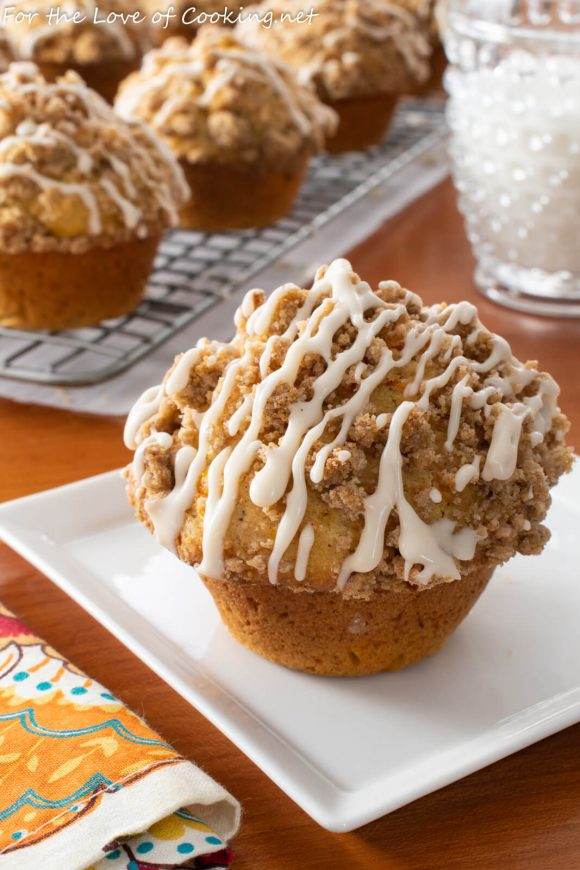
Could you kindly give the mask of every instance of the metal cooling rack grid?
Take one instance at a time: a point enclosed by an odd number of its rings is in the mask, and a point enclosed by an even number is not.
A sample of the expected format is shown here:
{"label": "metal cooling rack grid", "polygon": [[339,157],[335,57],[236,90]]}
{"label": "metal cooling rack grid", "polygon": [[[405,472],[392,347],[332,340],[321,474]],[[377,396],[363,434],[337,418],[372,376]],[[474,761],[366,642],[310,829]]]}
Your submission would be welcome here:
{"label": "metal cooling rack grid", "polygon": [[61,332],[27,332],[0,327],[0,376],[54,385],[75,385],[97,383],[118,374],[138,361],[204,312],[247,283],[251,276],[311,235],[354,202],[365,196],[413,160],[427,152],[446,135],[442,107],[438,101],[414,100],[400,106],[386,142],[366,152],[348,154],[337,158],[321,156],[314,160],[306,183],[292,214],[269,228],[224,234],[208,234],[186,231],[171,231],[162,243],[145,299],[133,312],[115,320],[103,322],[97,327]]}

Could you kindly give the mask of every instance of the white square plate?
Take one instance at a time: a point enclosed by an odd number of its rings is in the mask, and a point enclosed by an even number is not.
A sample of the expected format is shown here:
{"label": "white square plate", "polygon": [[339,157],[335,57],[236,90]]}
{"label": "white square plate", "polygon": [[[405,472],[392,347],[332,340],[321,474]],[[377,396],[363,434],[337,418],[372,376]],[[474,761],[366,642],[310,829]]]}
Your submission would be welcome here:
{"label": "white square plate", "polygon": [[580,720],[580,583],[578,579],[578,529],[580,525],[580,464],[556,489],[549,519],[554,536],[541,557],[518,557],[498,572],[480,601],[440,654],[403,672],[362,678],[322,678],[289,671],[262,659],[237,644],[222,626],[210,597],[192,571],[162,549],[132,518],[117,471],[0,506],[0,536],[68,593],[220,729],[318,823],[333,831],[351,830]]}

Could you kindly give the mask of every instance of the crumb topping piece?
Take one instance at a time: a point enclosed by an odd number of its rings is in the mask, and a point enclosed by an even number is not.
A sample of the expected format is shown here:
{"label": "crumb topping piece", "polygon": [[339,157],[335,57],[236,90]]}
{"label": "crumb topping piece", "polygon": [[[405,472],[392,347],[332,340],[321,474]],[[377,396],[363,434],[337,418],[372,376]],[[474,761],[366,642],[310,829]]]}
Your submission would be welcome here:
{"label": "crumb topping piece", "polygon": [[136,117],[148,123],[164,140],[176,155],[193,164],[206,162],[266,164],[276,166],[290,164],[306,152],[320,151],[326,138],[336,128],[336,118],[333,112],[321,103],[309,87],[299,84],[294,74],[287,66],[242,45],[229,29],[208,26],[201,28],[192,44],[181,38],[168,39],[161,48],[148,54],[141,70],[131,75],[121,87],[116,102],[116,108],[125,118]]}
{"label": "crumb topping piece", "polygon": [[129,0],[99,0],[98,5],[91,0],[69,0],[62,6],[60,18],[56,18],[54,10],[60,8],[51,0],[14,0],[10,4],[10,13],[6,17],[4,33],[15,59],[78,66],[137,59],[151,47],[150,28],[143,15],[136,15],[136,6]]}
{"label": "crumb topping piece", "polygon": [[296,589],[333,589],[345,595],[368,597],[376,587],[410,583],[420,587],[455,580],[476,570],[501,563],[516,553],[539,553],[549,534],[542,524],[549,502],[549,487],[571,466],[572,454],[563,441],[569,424],[557,406],[558,386],[533,363],[523,364],[514,357],[508,343],[483,327],[471,302],[425,307],[419,297],[389,280],[375,290],[357,276],[345,259],[320,269],[310,290],[284,284],[265,299],[260,290],[248,293],[236,315],[236,334],[228,345],[204,340],[177,359],[162,384],[147,391],[128,416],[124,438],[136,455],[128,471],[129,493],[139,516],[163,544],[209,577],[284,584]]}
{"label": "crumb topping piece", "polygon": [[[410,85],[424,81],[428,77],[431,48],[426,17],[415,10],[413,2],[383,2],[379,0],[322,0],[314,5],[316,13],[308,23],[296,21],[297,16],[313,6],[302,0],[266,0],[261,5],[246,8],[246,16],[236,27],[236,31],[246,43],[280,58],[295,68],[301,81],[314,84],[322,99],[330,101],[388,93],[403,93]],[[272,26],[265,28],[257,18],[272,14]]]}
{"label": "crumb topping piece", "polygon": [[0,78],[0,249],[9,252],[56,250],[82,251],[98,245],[105,246],[132,238],[144,238],[177,223],[179,209],[189,194],[179,166],[164,144],[141,123],[130,123],[118,117],[103,99],[87,87],[79,76],[71,71],[54,83],[47,83],[33,63],[13,63]]}

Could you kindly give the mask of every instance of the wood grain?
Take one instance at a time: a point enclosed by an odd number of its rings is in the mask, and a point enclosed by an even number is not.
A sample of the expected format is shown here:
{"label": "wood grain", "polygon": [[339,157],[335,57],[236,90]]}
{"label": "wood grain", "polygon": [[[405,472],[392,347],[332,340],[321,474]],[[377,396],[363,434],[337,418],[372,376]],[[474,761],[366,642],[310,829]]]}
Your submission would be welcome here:
{"label": "wood grain", "polygon": [[[72,601],[5,546],[0,551],[0,599],[64,654],[122,698],[186,756],[193,759],[241,799],[245,808],[242,828],[235,844],[237,870],[334,870],[338,868],[427,868],[547,869],[580,867],[580,725],[565,731],[348,835],[333,835],[319,828],[235,747]],[[517,355],[537,360],[561,382],[563,406],[573,423],[573,434],[580,433],[579,322],[542,319],[507,312],[476,296],[472,278],[472,261],[448,181],[388,223],[350,255],[355,267],[370,281],[392,277],[421,293],[427,302],[468,298],[478,302],[483,322],[509,339]],[[0,499],[9,499],[120,466],[128,456],[121,442],[122,420],[99,418],[0,401]]]}

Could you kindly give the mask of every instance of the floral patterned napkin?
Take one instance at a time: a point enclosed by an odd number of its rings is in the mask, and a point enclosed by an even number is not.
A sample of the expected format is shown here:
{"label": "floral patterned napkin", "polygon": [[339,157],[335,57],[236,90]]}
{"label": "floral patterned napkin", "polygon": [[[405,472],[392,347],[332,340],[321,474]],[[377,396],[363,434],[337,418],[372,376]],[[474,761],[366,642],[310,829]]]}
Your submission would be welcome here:
{"label": "floral patterned napkin", "polygon": [[104,687],[83,674],[32,633],[27,626],[0,605],[0,869],[7,870],[150,870],[175,867],[214,868],[228,867],[232,859],[226,843],[237,831],[240,814],[239,803],[193,763],[181,757]]}

